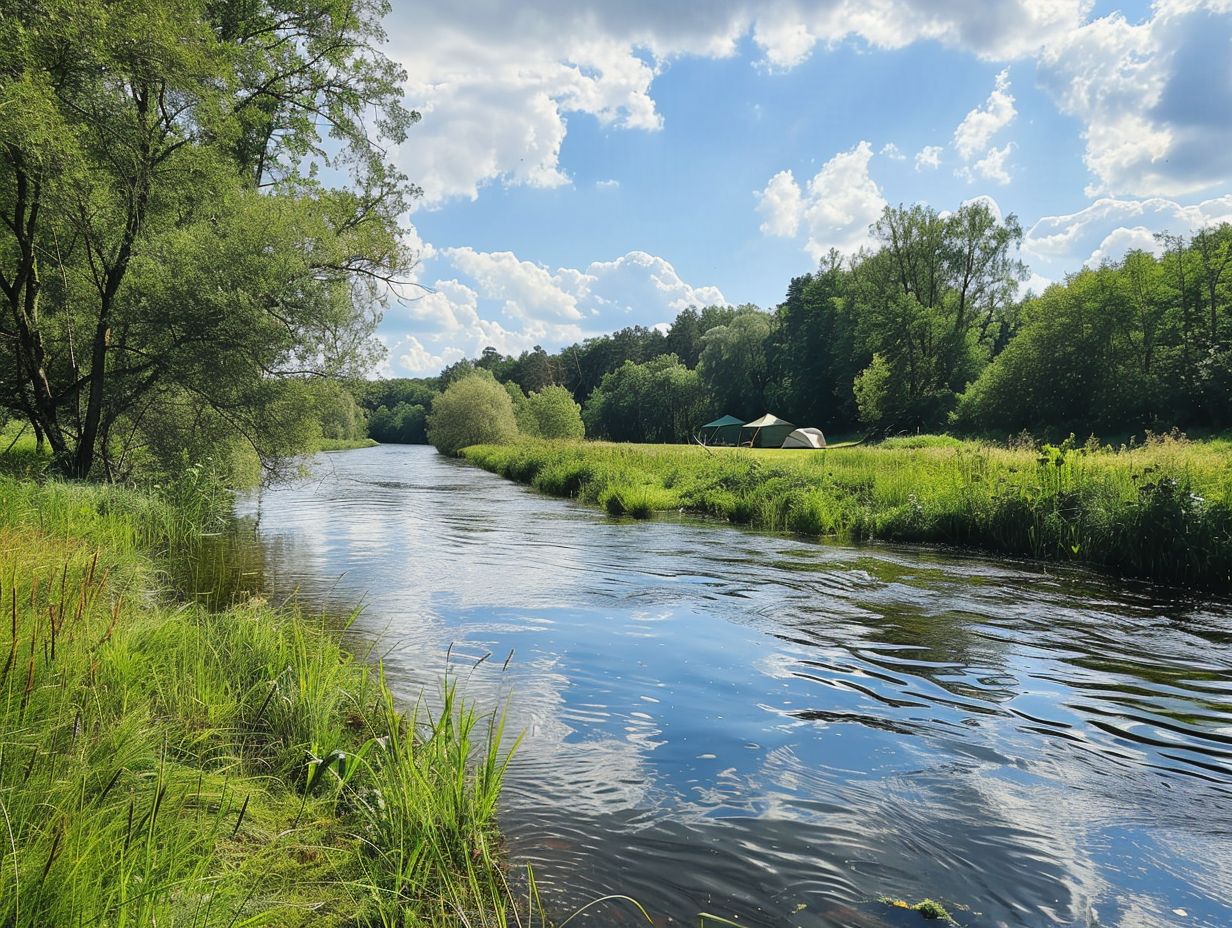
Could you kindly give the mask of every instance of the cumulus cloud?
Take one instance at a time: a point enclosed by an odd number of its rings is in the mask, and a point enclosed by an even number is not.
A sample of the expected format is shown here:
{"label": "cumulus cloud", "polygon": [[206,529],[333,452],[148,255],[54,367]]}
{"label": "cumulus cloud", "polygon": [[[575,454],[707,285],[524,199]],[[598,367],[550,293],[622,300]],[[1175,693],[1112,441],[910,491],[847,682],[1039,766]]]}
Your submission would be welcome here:
{"label": "cumulus cloud", "polygon": [[971,181],[982,179],[1003,185],[1008,184],[1011,179],[1006,163],[1014,147],[1014,143],[1009,142],[1000,148],[990,147],[983,158],[970,165],[962,167],[957,174]]}
{"label": "cumulus cloud", "polygon": [[579,277],[565,269],[554,275],[541,265],[519,259],[511,252],[478,252],[468,247],[446,249],[442,252],[458,269],[476,280],[485,297],[503,301],[507,316],[519,319],[539,319],[567,322],[582,319],[582,314],[578,306],[578,297],[585,292],[584,284],[579,288]]}
{"label": "cumulus cloud", "polygon": [[879,154],[891,160],[898,161],[906,160],[906,156],[895,143],[889,142],[884,145],[879,152]]}
{"label": "cumulus cloud", "polygon": [[402,168],[425,190],[425,204],[435,206],[452,197],[475,198],[488,183],[557,187],[571,182],[559,159],[570,113],[585,114],[612,128],[653,132],[663,124],[652,95],[653,80],[666,63],[683,56],[723,57],[736,55],[742,41],[750,36],[764,66],[780,70],[798,65],[815,49],[854,39],[877,48],[896,48],[929,39],[994,60],[1008,60],[1032,54],[1084,22],[1089,0],[987,0],[981,3],[939,5],[931,0],[881,0],[873,4],[848,0],[725,0],[671,4],[640,1],[616,4],[592,0],[536,0],[496,7],[478,0],[459,0],[450,4],[397,4],[388,20],[389,49],[408,72],[407,99],[424,117],[398,155]]}
{"label": "cumulus cloud", "polygon": [[868,228],[880,215],[886,205],[882,192],[869,173],[869,163],[874,153],[869,142],[862,141],[851,149],[832,156],[808,183],[806,190],[801,190],[790,170],[775,175],[759,195],[758,209],[765,218],[761,228],[764,233],[785,237],[794,237],[802,227],[807,232],[806,251],[815,260],[820,260],[832,247],[849,254],[869,242]]}
{"label": "cumulus cloud", "polygon": [[803,212],[803,201],[800,189],[791,170],[783,170],[774,175],[763,190],[757,194],[758,198],[757,210],[765,218],[760,227],[763,233],[781,237],[792,237],[797,233]]}
{"label": "cumulus cloud", "polygon": [[[1007,163],[1014,143],[1008,142],[1000,147],[991,144],[992,140],[1013,122],[1017,114],[1014,97],[1010,92],[1009,70],[1005,68],[995,76],[994,88],[984,103],[970,110],[954,131],[952,143],[955,150],[964,163],[954,173],[970,182],[985,180],[1007,185],[1011,179]],[[922,166],[917,155],[917,170]]]}
{"label": "cumulus cloud", "polygon": [[617,189],[621,186],[619,180],[613,179],[604,179],[596,182],[595,186],[600,189],[607,190],[612,190]]}
{"label": "cumulus cloud", "polygon": [[1084,160],[1094,178],[1087,193],[1178,196],[1226,183],[1232,172],[1232,83],[1228,78],[1228,58],[1232,35],[1232,4],[1226,0],[1158,0],[1149,19],[1135,25],[1117,12],[1089,23],[1050,42],[1040,57],[1039,80],[1063,113],[1077,117],[1083,124]]}
{"label": "cumulus cloud", "polygon": [[433,374],[462,356],[461,352],[454,348],[445,348],[440,355],[433,355],[415,336],[408,336],[394,348],[398,364],[402,371],[413,376],[421,376]]}
{"label": "cumulus cloud", "polygon": [[984,103],[968,112],[955,130],[952,143],[962,160],[969,161],[978,153],[984,150],[995,135],[1008,126],[1016,116],[1015,99],[1010,92],[1009,72],[1007,68],[996,75],[994,89]]}
{"label": "cumulus cloud", "polygon": [[1058,274],[1086,265],[1094,266],[1105,260],[1117,260],[1134,247],[1155,251],[1159,248],[1152,237],[1156,233],[1186,234],[1204,227],[1232,221],[1232,195],[1228,195],[1185,206],[1168,198],[1151,198],[1140,200],[1120,198],[1102,198],[1071,214],[1046,216],[1034,223],[1024,236],[1023,253],[1034,265],[1056,269]]}
{"label": "cumulus cloud", "polygon": [[914,163],[916,171],[930,170],[938,168],[940,164],[940,157],[944,149],[939,146],[924,146],[915,156]]}
{"label": "cumulus cloud", "polygon": [[593,335],[636,324],[651,326],[670,322],[680,310],[690,305],[727,304],[725,296],[716,286],[696,286],[683,279],[669,261],[638,250],[609,261],[592,262],[584,268],[549,268],[507,252],[482,252],[468,247],[437,250],[430,268],[438,272],[454,272],[455,277],[439,276],[422,297],[394,306],[386,315],[383,339],[390,346],[384,374],[429,375],[464,356],[473,357],[490,345],[505,354],[518,354],[540,344],[550,351]]}
{"label": "cumulus cloud", "polygon": [[579,280],[595,303],[593,315],[606,317],[609,322],[621,325],[637,324],[648,325],[671,321],[679,311],[691,305],[723,305],[728,302],[722,292],[715,286],[693,286],[683,280],[672,265],[663,258],[640,251],[634,251],[612,261],[591,263]]}

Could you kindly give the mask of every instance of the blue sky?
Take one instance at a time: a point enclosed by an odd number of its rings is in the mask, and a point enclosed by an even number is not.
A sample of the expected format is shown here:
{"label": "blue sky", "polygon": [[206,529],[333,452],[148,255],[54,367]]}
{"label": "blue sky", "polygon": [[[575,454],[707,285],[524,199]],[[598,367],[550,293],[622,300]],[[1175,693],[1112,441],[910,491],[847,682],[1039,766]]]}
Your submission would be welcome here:
{"label": "blue sky", "polygon": [[532,0],[515,5],[485,0],[458,0],[450,6],[397,2],[388,22],[389,52],[408,69],[407,101],[425,114],[396,157],[426,195],[407,220],[408,233],[421,243],[420,298],[390,305],[380,332],[390,351],[384,374],[424,375],[488,345],[513,354],[539,343],[550,349],[627,324],[663,324],[689,303],[728,302],[774,306],[792,276],[809,271],[830,246],[854,253],[884,205],[921,201],[946,210],[978,195],[1020,218],[1034,287],[1134,247],[1154,247],[1153,232],[1181,232],[1232,217],[1232,0],[1164,0],[1153,5],[1059,0],[758,0],[625,0]]}

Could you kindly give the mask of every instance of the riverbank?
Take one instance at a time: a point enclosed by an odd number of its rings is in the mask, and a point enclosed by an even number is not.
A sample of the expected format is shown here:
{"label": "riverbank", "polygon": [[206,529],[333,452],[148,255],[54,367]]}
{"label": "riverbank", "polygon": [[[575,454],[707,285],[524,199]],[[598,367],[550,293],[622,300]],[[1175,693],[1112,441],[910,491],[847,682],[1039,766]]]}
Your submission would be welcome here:
{"label": "riverbank", "polygon": [[1193,442],[1176,437],[1157,438],[1138,448],[1054,448],[1015,450],[946,438],[928,437],[822,451],[700,448],[695,446],[627,445],[596,442],[533,442],[469,447],[461,455],[485,469],[557,496],[575,497],[617,515],[645,517],[656,511],[683,510],[772,530],[846,539],[938,543],[1013,555],[1095,565],[1126,575],[1215,590],[1232,589],[1232,445],[1225,441]]}
{"label": "riverbank", "polygon": [[16,926],[99,924],[255,925],[454,924],[471,914],[499,924],[506,902],[493,817],[505,761],[497,751],[499,720],[481,719],[447,688],[441,715],[398,712],[379,672],[345,653],[326,621],[255,599],[218,612],[169,600],[160,581],[168,551],[191,543],[204,514],[143,492],[84,484],[38,483],[0,477],[0,664],[0,786],[6,837],[0,857],[0,923]]}

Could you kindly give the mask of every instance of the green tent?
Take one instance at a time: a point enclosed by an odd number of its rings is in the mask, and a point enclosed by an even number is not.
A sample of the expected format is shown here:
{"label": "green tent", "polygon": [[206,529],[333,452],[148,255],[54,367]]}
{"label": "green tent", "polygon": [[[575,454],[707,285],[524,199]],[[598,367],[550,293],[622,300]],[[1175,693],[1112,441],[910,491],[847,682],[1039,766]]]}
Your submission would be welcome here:
{"label": "green tent", "polygon": [[700,430],[702,442],[707,445],[737,445],[740,441],[743,420],[729,415],[725,415],[702,426]]}
{"label": "green tent", "polygon": [[763,448],[781,448],[788,435],[795,429],[795,425],[768,413],[762,417],[744,425],[741,430],[741,444]]}

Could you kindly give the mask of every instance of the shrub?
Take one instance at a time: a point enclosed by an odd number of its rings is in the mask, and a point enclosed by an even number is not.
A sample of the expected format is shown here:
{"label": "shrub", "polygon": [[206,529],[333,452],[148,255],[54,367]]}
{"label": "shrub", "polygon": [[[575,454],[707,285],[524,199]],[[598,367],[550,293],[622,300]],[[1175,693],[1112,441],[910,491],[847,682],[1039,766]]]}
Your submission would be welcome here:
{"label": "shrub", "polygon": [[584,437],[585,431],[580,405],[574,401],[571,393],[564,386],[546,386],[540,392],[532,393],[516,405],[516,418],[519,429],[524,435],[548,439],[566,439],[579,440]]}
{"label": "shrub", "polygon": [[487,372],[475,372],[456,380],[434,401],[428,420],[428,439],[443,454],[454,455],[463,448],[475,444],[503,444],[513,440],[518,432],[511,398],[504,388]]}

